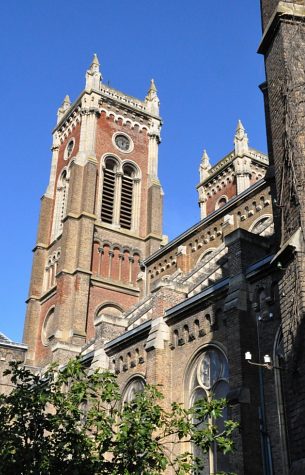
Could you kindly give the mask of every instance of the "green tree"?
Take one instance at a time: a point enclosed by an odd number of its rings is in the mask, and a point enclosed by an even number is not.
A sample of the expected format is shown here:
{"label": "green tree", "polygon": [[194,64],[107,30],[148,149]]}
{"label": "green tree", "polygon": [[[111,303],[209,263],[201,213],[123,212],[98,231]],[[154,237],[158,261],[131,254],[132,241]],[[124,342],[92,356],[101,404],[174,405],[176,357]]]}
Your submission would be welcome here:
{"label": "green tree", "polygon": [[[219,449],[226,453],[233,450],[232,434],[238,424],[226,420],[224,429],[220,434],[216,425],[205,422],[221,418],[225,400],[199,401],[190,409],[186,409],[181,405],[176,403],[172,404],[170,410],[165,410],[162,405],[163,396],[156,387],[148,386],[128,404],[123,404],[115,374],[98,370],[90,371],[83,366],[79,359],[71,360],[63,369],[53,366],[42,376],[36,375],[17,363],[12,363],[6,374],[10,374],[14,388],[10,394],[0,396],[0,475],[26,475],[30,474],[55,475],[86,475],[104,474],[111,475],[160,475],[169,465],[177,475],[194,474],[201,466],[201,460],[193,456],[190,448],[193,443],[204,452],[208,451],[210,446],[216,442]],[[181,442],[190,449],[182,452],[176,448]]]}

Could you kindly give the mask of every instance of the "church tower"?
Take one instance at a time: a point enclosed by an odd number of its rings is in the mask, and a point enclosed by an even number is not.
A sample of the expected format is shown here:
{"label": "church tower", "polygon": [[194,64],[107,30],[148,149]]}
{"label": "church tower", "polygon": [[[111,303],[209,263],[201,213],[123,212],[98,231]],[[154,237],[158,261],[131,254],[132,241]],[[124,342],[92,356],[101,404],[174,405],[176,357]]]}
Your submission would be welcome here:
{"label": "church tower", "polygon": [[269,172],[270,183],[274,188],[274,203],[275,229],[277,240],[274,261],[279,271],[279,292],[281,323],[274,345],[274,358],[282,357],[284,368],[281,375],[284,398],[282,405],[286,402],[285,417],[287,421],[286,428],[282,423],[282,453],[287,449],[288,456],[284,466],[284,473],[305,474],[305,431],[303,422],[305,415],[304,395],[305,379],[305,353],[304,349],[305,333],[305,247],[304,242],[305,220],[305,40],[305,0],[261,0],[263,35],[259,50],[265,56],[266,83],[261,86],[265,101],[269,156],[271,165]]}
{"label": "church tower", "polygon": [[136,99],[103,84],[98,57],[94,55],[92,63],[86,74],[85,89],[73,104],[67,95],[57,113],[57,124],[53,132],[52,160],[49,184],[42,199],[37,241],[34,251],[33,264],[24,333],[24,341],[29,347],[27,363],[39,367],[55,360],[63,362],[80,351],[83,345],[98,333],[106,332],[108,339],[122,332],[125,324],[122,314],[127,308],[137,303],[145,283],[138,279],[141,261],[159,248],[162,240],[162,190],[158,177],[158,148],[160,141],[161,119],[159,115],[159,101],[155,84],[152,79],[148,93],[144,101]]}

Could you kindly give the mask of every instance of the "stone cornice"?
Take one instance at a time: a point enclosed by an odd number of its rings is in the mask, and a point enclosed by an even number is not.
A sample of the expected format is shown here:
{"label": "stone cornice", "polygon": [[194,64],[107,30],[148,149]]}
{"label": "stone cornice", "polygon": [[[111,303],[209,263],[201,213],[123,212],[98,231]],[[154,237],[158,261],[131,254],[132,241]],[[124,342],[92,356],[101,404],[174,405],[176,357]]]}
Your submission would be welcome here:
{"label": "stone cornice", "polygon": [[220,280],[216,283],[208,287],[201,292],[193,296],[188,298],[182,302],[169,309],[165,311],[165,317],[164,319],[166,323],[170,322],[173,319],[180,318],[184,313],[192,308],[202,304],[203,301],[208,301],[212,294],[214,298],[215,293],[222,292],[226,290],[229,284],[229,278],[225,278]]}
{"label": "stone cornice", "polygon": [[74,269],[76,270],[71,271],[64,269],[60,270],[56,275],[57,278],[63,274],[70,275],[72,276],[78,273],[79,273],[90,276],[92,275],[92,272],[85,269],[79,268]]}
{"label": "stone cornice", "polygon": [[69,218],[73,219],[78,220],[84,217],[85,218],[87,218],[91,220],[96,220],[97,218],[95,214],[92,214],[84,211],[78,214],[74,213],[71,212],[67,214],[63,220],[63,222],[67,221]]}
{"label": "stone cornice", "polygon": [[43,303],[50,299],[51,298],[55,295],[56,295],[57,287],[57,285],[55,285],[49,289],[45,292],[43,293],[39,300],[40,300],[41,303]]}
{"label": "stone cornice", "polygon": [[115,231],[115,233],[118,233],[128,237],[133,238],[139,241],[145,242],[152,238],[158,240],[162,243],[163,238],[164,237],[154,233],[150,233],[148,234],[144,237],[139,236],[136,232],[131,231],[121,228],[115,228],[113,225],[109,224],[99,221],[95,222],[95,227],[99,229],[106,229],[110,231]]}
{"label": "stone cornice", "polygon": [[264,31],[262,39],[258,48],[258,54],[264,54],[266,53],[271,42],[276,33],[280,23],[283,20],[292,20],[305,21],[305,6],[293,3],[289,3],[280,1],[278,5],[276,10],[270,19]]}
{"label": "stone cornice", "polygon": [[12,341],[0,341],[0,348],[2,347],[14,349],[20,349],[24,351],[27,351],[28,347],[27,345],[21,343],[17,343]]}
{"label": "stone cornice", "polygon": [[102,278],[95,275],[91,277],[91,283],[95,286],[117,291],[122,292],[129,295],[138,296],[140,291],[139,288],[136,288],[130,285],[121,283],[121,282],[103,278]]}
{"label": "stone cornice", "polygon": [[46,244],[42,243],[40,243],[38,242],[35,246],[32,251],[35,252],[35,251],[40,249],[41,250],[48,250],[50,246]]}
{"label": "stone cornice", "polygon": [[147,336],[150,330],[151,326],[151,321],[147,321],[133,329],[126,332],[109,342],[105,344],[105,350],[107,355],[110,356],[121,350],[125,347],[136,341],[143,339]]}

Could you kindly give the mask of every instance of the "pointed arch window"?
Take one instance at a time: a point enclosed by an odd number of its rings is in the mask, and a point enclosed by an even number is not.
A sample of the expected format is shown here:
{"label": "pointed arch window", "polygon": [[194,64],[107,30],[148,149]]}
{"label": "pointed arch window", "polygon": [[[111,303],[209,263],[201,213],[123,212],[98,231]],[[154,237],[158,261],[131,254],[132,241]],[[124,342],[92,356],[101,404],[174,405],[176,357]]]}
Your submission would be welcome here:
{"label": "pointed arch window", "polygon": [[63,225],[63,220],[66,216],[67,204],[69,181],[67,170],[64,170],[61,175],[58,181],[57,190],[56,188],[55,209],[53,225],[53,239],[55,239],[62,233]]}
{"label": "pointed arch window", "polygon": [[106,158],[105,165],[103,181],[102,203],[101,214],[101,220],[107,223],[112,224],[114,219],[114,212],[115,196],[117,176],[117,165],[115,161],[111,158]]}
{"label": "pointed arch window", "polygon": [[139,192],[139,180],[136,167],[129,163],[125,163],[122,167],[114,157],[107,157],[104,163],[101,208],[101,221],[106,223],[115,225],[124,229],[131,230],[137,228],[138,224]]}
{"label": "pointed arch window", "polygon": [[280,327],[277,334],[275,339],[273,359],[274,363],[274,367],[275,387],[277,408],[279,428],[279,435],[281,447],[281,451],[282,463],[284,469],[282,473],[288,473],[289,461],[289,457],[287,437],[287,423],[285,409],[285,405],[284,390],[283,385],[282,372],[285,367],[285,355],[283,335]]}
{"label": "pointed arch window", "polygon": [[123,404],[132,402],[135,397],[137,393],[143,392],[145,387],[145,382],[144,378],[140,376],[136,376],[129,382],[125,388],[122,396],[122,400]]}
{"label": "pointed arch window", "polygon": [[120,215],[120,227],[127,229],[131,229],[132,227],[133,198],[135,170],[131,165],[128,164],[123,167],[122,183],[121,192]]}
{"label": "pointed arch window", "polygon": [[[189,389],[189,398],[188,402],[189,406],[193,406],[195,402],[201,399],[205,399],[209,400],[213,397],[217,399],[225,398],[229,390],[228,378],[229,378],[228,362],[226,357],[222,351],[215,346],[208,346],[196,357],[190,369],[188,381]],[[193,446],[192,449],[195,456],[203,459],[204,467],[197,475],[211,475],[220,471],[229,469],[227,457],[217,450],[217,445],[215,444],[210,449],[208,453],[203,453],[197,446]],[[222,419],[216,421],[220,433],[224,427],[224,421],[227,417],[227,410],[224,409]],[[214,420],[210,419],[202,423],[204,424],[213,424]]]}

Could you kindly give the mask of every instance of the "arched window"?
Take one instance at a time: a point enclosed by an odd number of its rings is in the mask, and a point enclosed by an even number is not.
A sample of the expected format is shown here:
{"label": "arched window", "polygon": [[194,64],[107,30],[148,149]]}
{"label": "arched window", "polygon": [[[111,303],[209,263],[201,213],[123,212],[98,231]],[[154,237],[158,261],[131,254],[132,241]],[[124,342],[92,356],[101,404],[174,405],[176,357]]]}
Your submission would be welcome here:
{"label": "arched window", "polygon": [[274,231],[273,218],[273,217],[269,215],[265,215],[256,220],[249,229],[250,232],[261,235],[262,236],[268,236],[272,235]]}
{"label": "arched window", "polygon": [[[214,346],[209,346],[196,356],[189,373],[188,384],[189,398],[188,403],[191,408],[197,400],[204,399],[210,400],[212,397],[218,399],[226,397],[229,390],[228,379],[229,374],[227,358],[221,350]],[[204,468],[200,471],[200,475],[208,475],[217,473],[221,471],[229,470],[227,457],[217,451],[216,443],[210,450],[208,454],[204,454],[198,447],[193,446],[194,455],[203,459],[204,464]],[[219,430],[223,431],[223,421],[228,417],[225,409],[221,421],[216,421]],[[211,419],[206,421],[206,424],[216,423]]]}
{"label": "arched window", "polygon": [[101,323],[104,319],[113,319],[113,320],[121,318],[123,311],[120,307],[114,304],[106,304],[99,308],[95,317],[94,324],[97,325]]}
{"label": "arched window", "polygon": [[115,161],[111,158],[107,158],[105,162],[104,176],[103,181],[102,203],[101,214],[101,221],[111,224],[113,223],[114,215],[115,192],[116,188],[116,179],[117,165]]}
{"label": "arched window", "polygon": [[121,192],[120,217],[120,227],[127,229],[131,229],[132,225],[133,198],[133,193],[135,172],[134,168],[128,164],[123,167],[122,185]]}
{"label": "arched window", "polygon": [[60,260],[61,251],[59,247],[52,255],[50,255],[47,260],[47,265],[45,270],[44,283],[44,289],[45,291],[49,289],[55,285],[56,283],[56,277],[58,261]]}
{"label": "arched window", "polygon": [[224,195],[220,197],[216,203],[215,210],[219,209],[220,208],[226,204],[228,200],[227,196]]}
{"label": "arched window", "polygon": [[119,160],[113,157],[106,157],[103,170],[102,200],[101,209],[101,221],[106,223],[115,225],[128,230],[137,228],[139,217],[139,188],[138,184],[139,182],[137,168],[130,163],[126,163],[121,167]]}
{"label": "arched window", "polygon": [[66,216],[67,202],[69,181],[68,177],[67,170],[64,170],[59,178],[56,192],[55,205],[55,209],[53,225],[53,232],[52,234],[54,240],[62,233],[63,225],[63,220]]}
{"label": "arched window", "polygon": [[136,394],[143,391],[145,386],[145,382],[143,378],[139,376],[137,376],[132,379],[127,385],[123,393],[122,402],[124,403],[122,404],[131,402],[134,398]]}
{"label": "arched window", "polygon": [[273,359],[274,363],[274,369],[275,387],[277,408],[279,427],[279,435],[280,439],[281,449],[282,464],[284,469],[282,473],[288,473],[288,468],[289,464],[288,455],[287,432],[287,424],[285,412],[284,408],[285,406],[283,386],[282,373],[285,366],[285,359],[284,344],[283,337],[281,329],[279,329],[275,339]]}

